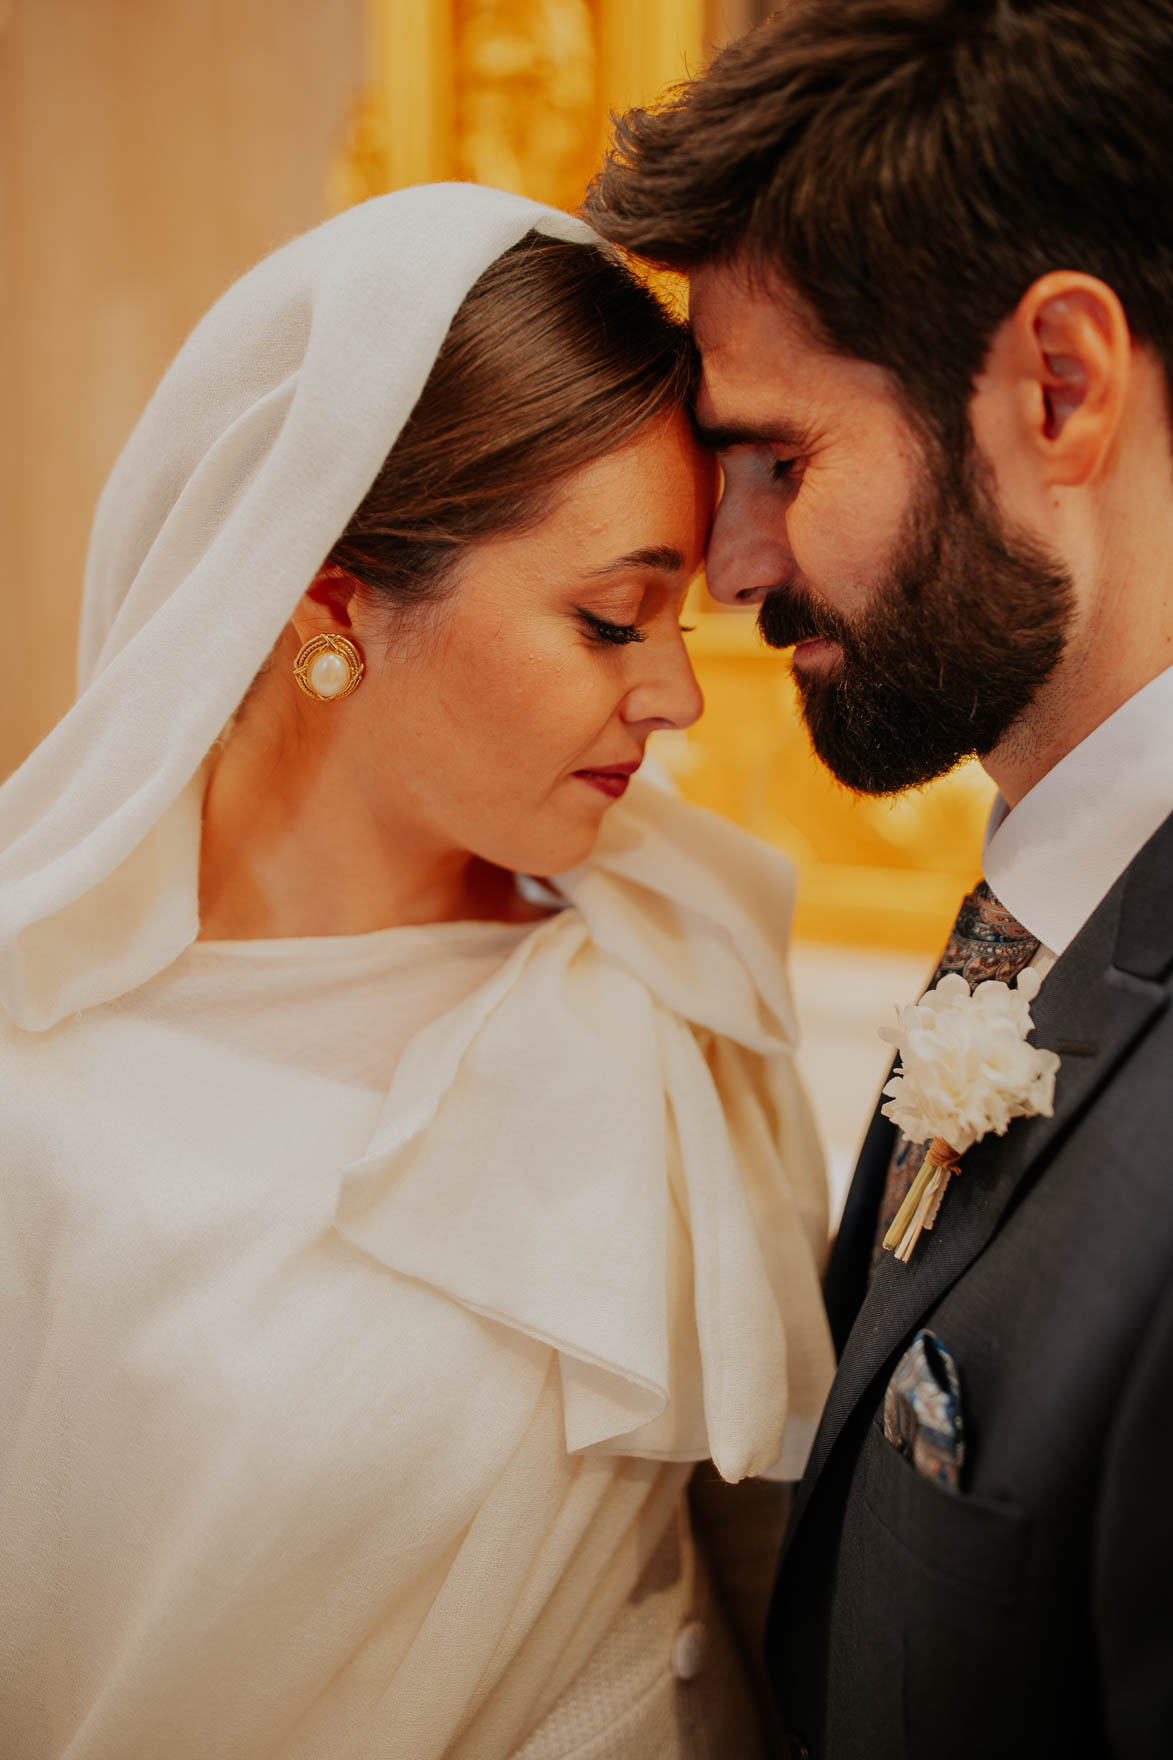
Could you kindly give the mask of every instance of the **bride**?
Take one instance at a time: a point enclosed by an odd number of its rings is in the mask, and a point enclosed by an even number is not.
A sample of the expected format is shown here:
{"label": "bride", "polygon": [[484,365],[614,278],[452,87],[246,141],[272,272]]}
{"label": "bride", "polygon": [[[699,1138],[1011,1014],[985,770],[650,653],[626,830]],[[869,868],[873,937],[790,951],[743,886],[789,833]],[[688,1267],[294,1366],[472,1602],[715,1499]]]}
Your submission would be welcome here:
{"label": "bride", "polygon": [[0,793],[0,1575],[0,1749],[12,1760],[532,1760],[761,1754],[750,1685],[692,1531],[684,1491],[698,1461],[726,1478],[798,1476],[830,1374],[817,1278],[826,1223],[820,1161],[792,1059],[794,1028],[784,962],[793,880],[780,856],[635,775],[653,731],[688,726],[702,709],[678,620],[705,541],[714,485],[688,425],[689,339],[579,221],[495,191],[453,184],[368,202],[280,250],[229,291],[185,344],[129,442],[99,505],[86,577],[78,703]]}

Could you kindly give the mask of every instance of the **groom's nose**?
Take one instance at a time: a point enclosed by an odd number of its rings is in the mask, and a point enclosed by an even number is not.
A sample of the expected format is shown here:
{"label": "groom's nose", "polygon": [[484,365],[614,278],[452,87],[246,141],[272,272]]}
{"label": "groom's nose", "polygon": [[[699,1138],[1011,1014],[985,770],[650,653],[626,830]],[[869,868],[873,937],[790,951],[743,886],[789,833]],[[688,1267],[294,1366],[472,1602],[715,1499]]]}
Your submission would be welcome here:
{"label": "groom's nose", "polygon": [[732,605],[755,605],[793,573],[793,560],[785,534],[785,523],[775,497],[756,494],[751,488],[731,483],[727,476],[723,495],[714,518],[705,565],[707,591],[718,601]]}

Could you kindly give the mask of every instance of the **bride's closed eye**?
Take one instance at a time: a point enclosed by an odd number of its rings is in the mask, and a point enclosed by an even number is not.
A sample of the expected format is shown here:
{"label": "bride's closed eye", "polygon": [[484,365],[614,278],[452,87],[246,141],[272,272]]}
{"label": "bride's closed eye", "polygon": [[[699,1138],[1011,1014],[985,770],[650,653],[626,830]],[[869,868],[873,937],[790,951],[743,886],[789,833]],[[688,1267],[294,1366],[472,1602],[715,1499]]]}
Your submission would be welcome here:
{"label": "bride's closed eye", "polygon": [[646,632],[635,623],[625,624],[612,622],[598,617],[579,606],[578,613],[593,640],[610,645],[624,645],[647,640]]}

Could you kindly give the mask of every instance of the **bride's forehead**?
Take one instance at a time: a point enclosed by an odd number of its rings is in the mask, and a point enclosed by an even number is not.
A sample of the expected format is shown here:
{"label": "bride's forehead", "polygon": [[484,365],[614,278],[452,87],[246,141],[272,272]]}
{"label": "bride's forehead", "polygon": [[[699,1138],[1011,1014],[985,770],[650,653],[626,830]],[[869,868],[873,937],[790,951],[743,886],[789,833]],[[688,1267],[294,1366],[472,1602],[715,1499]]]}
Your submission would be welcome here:
{"label": "bride's forehead", "polygon": [[523,597],[590,588],[595,597],[622,600],[657,583],[669,589],[685,589],[702,562],[716,494],[713,463],[695,448],[693,455],[647,454],[643,468],[624,458],[609,470],[603,460],[583,471],[585,482],[570,480],[558,505],[537,526],[469,547],[457,577],[473,598]]}

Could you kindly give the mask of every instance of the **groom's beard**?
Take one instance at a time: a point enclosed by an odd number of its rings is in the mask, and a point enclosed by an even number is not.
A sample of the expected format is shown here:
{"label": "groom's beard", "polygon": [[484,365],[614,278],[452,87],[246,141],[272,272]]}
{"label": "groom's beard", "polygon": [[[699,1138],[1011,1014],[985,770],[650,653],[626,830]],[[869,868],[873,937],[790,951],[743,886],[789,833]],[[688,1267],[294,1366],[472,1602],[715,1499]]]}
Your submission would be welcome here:
{"label": "groom's beard", "polygon": [[759,625],[766,642],[778,649],[820,637],[841,645],[842,656],[829,671],[794,674],[814,751],[843,784],[864,794],[884,795],[925,784],[968,758],[992,752],[1029,707],[1063,653],[1074,615],[1074,583],[1059,562],[1032,538],[1007,531],[976,469],[954,472],[943,466],[926,472],[888,566],[886,577],[865,612],[847,620],[795,583],[770,594],[760,606]]}

